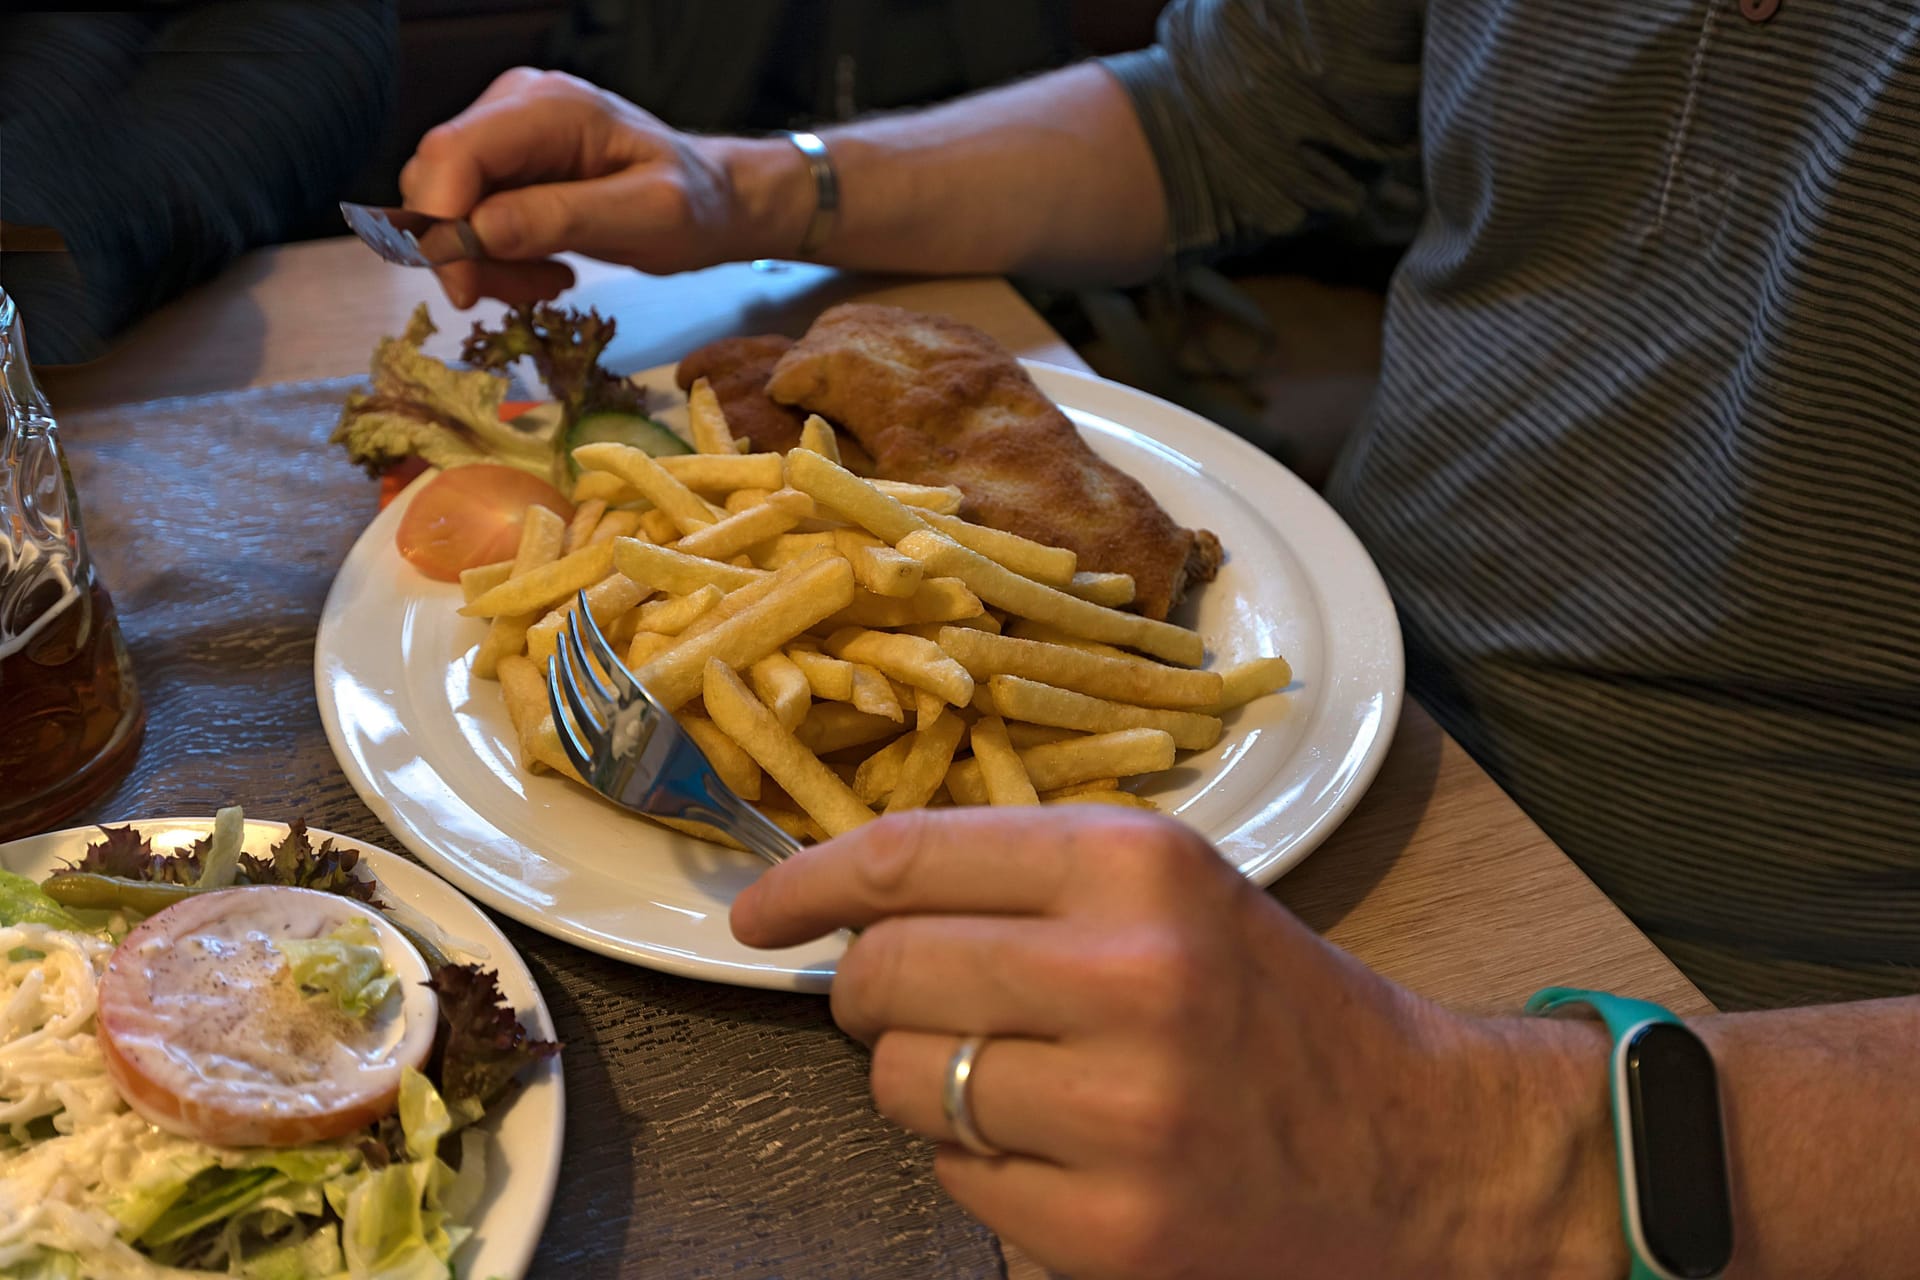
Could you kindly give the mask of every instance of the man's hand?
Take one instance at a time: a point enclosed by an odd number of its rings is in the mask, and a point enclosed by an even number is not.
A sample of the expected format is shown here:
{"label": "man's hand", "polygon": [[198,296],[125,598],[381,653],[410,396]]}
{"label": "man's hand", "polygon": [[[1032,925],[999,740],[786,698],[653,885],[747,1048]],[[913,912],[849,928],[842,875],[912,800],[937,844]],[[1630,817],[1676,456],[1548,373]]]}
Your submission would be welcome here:
{"label": "man's hand", "polygon": [[[752,946],[790,946],[845,925],[863,928],[840,965],[831,1000],[836,1021],[873,1048],[872,1089],[880,1113],[943,1144],[957,1141],[940,1105],[946,1065],[964,1035],[990,1036],[975,1062],[970,1097],[979,1134],[1006,1155],[982,1158],[948,1144],[935,1162],[941,1183],[977,1217],[1051,1267],[1079,1277],[1548,1275],[1570,1244],[1593,1250],[1603,1276],[1618,1258],[1605,1113],[1604,1037],[1590,1028],[1467,1022],[1410,996],[1311,934],[1185,827],[1143,814],[1089,808],[927,811],[884,818],[765,873],[733,906],[734,932]],[[1578,1044],[1586,1066],[1563,1082],[1534,1060],[1553,1044]]]}
{"label": "man's hand", "polygon": [[[469,306],[482,294],[517,303],[552,297],[572,283],[572,271],[551,257],[566,250],[660,274],[688,270],[747,256],[793,251],[811,214],[812,188],[799,154],[786,143],[698,137],[678,132],[629,102],[567,74],[519,68],[503,73],[466,112],[428,132],[399,177],[406,207],[441,217],[466,216],[491,261],[454,263],[439,270],[443,284],[455,305]],[[750,153],[760,160],[749,182],[740,182],[732,160]]]}

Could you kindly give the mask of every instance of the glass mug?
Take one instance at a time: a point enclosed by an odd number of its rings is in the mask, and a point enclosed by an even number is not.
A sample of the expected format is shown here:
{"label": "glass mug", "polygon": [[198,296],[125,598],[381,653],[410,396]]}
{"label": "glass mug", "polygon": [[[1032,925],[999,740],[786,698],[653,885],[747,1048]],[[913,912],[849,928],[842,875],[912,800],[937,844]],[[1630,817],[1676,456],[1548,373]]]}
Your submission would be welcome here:
{"label": "glass mug", "polygon": [[0,842],[46,830],[104,793],[132,763],[146,720],[110,599],[96,576],[82,533],[72,482],[55,434],[53,417],[29,370],[18,310],[0,289]]}

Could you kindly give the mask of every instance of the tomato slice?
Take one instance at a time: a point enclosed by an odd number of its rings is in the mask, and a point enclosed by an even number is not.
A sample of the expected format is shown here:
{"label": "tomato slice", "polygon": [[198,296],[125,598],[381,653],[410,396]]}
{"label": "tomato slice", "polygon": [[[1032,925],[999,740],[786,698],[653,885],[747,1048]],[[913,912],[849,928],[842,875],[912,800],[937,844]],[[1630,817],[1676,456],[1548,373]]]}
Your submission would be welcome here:
{"label": "tomato slice", "polygon": [[383,510],[420,474],[427,469],[429,464],[422,458],[413,457],[396,464],[381,474],[379,508]]}
{"label": "tomato slice", "polygon": [[498,405],[497,416],[503,421],[510,421],[548,402],[537,400],[507,400]]}
{"label": "tomato slice", "polygon": [[477,464],[449,469],[426,484],[412,498],[395,535],[398,552],[425,576],[443,581],[456,581],[465,569],[512,558],[516,552],[526,509],[532,505],[543,505],[570,521],[573,507],[549,482],[519,469],[493,464]]}
{"label": "tomato slice", "polygon": [[[264,886],[231,889],[192,896],[157,913],[130,932],[112,956],[98,988],[97,1036],[108,1072],[126,1103],[146,1120],[173,1133],[221,1146],[291,1146],[341,1137],[374,1122],[394,1108],[403,1067],[421,1068],[431,1052],[437,1020],[437,999],[423,984],[430,974],[423,959],[380,914],[343,897],[301,888]],[[289,971],[280,942],[324,937],[356,917],[369,925],[399,982],[380,1010],[364,1019],[348,1018],[326,1003],[304,996]]]}

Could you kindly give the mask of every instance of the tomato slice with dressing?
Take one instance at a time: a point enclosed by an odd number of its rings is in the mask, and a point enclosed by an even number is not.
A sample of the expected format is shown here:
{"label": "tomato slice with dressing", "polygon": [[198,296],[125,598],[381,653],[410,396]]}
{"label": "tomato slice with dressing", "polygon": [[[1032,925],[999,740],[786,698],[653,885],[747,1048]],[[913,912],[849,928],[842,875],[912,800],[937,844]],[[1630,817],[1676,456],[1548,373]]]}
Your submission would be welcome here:
{"label": "tomato slice with dressing", "polygon": [[424,575],[442,581],[457,581],[462,570],[514,558],[527,507],[542,504],[570,521],[573,511],[571,504],[548,481],[516,468],[493,464],[476,464],[451,468],[426,483],[411,499],[395,535],[399,553]]}
{"label": "tomato slice with dressing", "polygon": [[[110,1076],[131,1108],[150,1123],[182,1136],[221,1146],[292,1146],[342,1137],[375,1122],[395,1108],[402,1067],[422,1068],[431,1052],[438,1016],[437,996],[423,985],[430,976],[424,959],[379,912],[339,895],[288,887],[240,887],[193,896],[157,913],[132,930],[114,952],[99,986],[97,1033]],[[335,1002],[303,993],[276,943],[325,937],[357,917],[367,920],[398,983],[382,1004],[365,1017],[349,1016]]]}

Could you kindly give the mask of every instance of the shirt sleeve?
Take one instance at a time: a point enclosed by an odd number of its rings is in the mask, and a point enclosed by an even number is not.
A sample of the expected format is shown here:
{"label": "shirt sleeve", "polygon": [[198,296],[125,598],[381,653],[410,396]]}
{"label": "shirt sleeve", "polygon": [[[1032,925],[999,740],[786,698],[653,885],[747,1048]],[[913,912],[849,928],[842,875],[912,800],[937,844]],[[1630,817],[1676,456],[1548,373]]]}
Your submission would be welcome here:
{"label": "shirt sleeve", "polygon": [[327,207],[370,156],[392,99],[396,40],[393,0],[244,0],[109,14],[40,15],[7,25],[0,80],[22,90],[0,109],[5,161],[0,220],[56,228],[68,246],[79,285],[42,303],[63,313],[40,322],[28,315],[37,356],[58,362],[92,358],[110,335],[250,248],[280,241]]}
{"label": "shirt sleeve", "polygon": [[1105,60],[1132,100],[1159,166],[1170,217],[1170,251],[1176,254],[1241,248],[1320,223],[1362,216],[1385,178],[1408,171],[1417,158],[1422,10],[1417,0],[1179,0],[1161,16],[1156,46]]}

